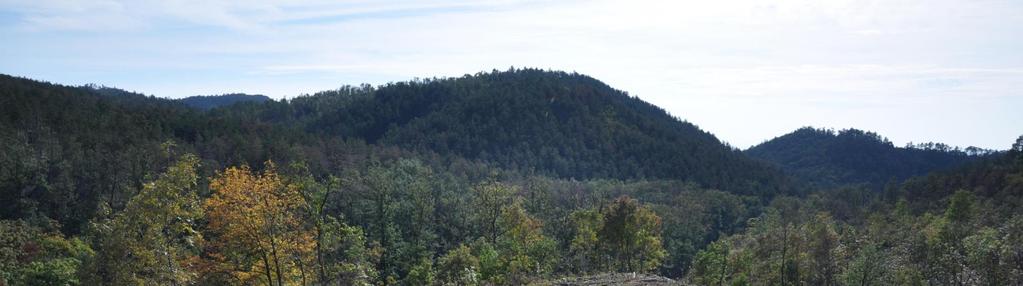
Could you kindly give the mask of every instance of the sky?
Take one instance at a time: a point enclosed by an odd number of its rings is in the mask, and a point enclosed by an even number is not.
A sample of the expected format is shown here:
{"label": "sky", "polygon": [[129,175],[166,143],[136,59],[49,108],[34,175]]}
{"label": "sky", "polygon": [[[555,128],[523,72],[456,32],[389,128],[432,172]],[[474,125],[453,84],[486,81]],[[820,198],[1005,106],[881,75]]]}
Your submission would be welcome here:
{"label": "sky", "polygon": [[452,77],[484,71],[526,67],[579,72],[626,91],[708,131],[735,147],[746,148],[805,126],[866,129],[881,134],[900,146],[908,142],[943,142],[951,145],[1006,149],[1023,133],[1023,1],[939,0],[824,1],[820,0],[612,1],[608,0],[372,1],[70,0],[0,0],[0,73],[72,85],[95,83],[168,98],[240,92],[283,98],[367,82],[376,85],[418,78]]}

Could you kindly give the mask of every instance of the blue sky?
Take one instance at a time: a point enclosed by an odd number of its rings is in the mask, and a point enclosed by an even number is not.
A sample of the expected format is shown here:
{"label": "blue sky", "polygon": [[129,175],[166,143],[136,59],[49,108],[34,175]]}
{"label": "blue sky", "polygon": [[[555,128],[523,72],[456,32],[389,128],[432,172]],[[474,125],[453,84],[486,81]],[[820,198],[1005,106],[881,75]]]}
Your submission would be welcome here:
{"label": "blue sky", "polygon": [[803,126],[868,129],[884,135],[896,143],[936,141],[954,145],[1006,149],[1023,130],[1023,1],[907,0],[859,1],[794,0],[790,1],[733,0],[713,1],[552,1],[508,0],[476,1],[240,1],[0,0],[0,72],[65,84],[96,83],[166,97],[246,92],[281,98],[359,83],[379,84],[419,77],[443,77],[518,66],[581,72],[645,99],[743,149]]}

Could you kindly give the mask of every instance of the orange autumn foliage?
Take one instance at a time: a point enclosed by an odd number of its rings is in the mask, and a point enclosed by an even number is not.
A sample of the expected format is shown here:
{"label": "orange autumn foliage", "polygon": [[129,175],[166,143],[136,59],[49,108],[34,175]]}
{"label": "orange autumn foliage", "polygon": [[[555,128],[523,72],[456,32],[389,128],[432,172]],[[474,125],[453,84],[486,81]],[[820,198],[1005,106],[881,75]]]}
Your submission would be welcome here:
{"label": "orange autumn foliage", "polygon": [[214,193],[205,203],[209,230],[218,237],[210,243],[212,251],[208,256],[220,262],[219,271],[227,272],[244,284],[280,285],[297,284],[305,285],[314,279],[312,261],[314,245],[314,233],[303,219],[305,202],[296,186],[287,184],[278,176],[272,162],[268,162],[266,170],[261,174],[253,173],[248,166],[229,168],[212,180],[210,186]]}

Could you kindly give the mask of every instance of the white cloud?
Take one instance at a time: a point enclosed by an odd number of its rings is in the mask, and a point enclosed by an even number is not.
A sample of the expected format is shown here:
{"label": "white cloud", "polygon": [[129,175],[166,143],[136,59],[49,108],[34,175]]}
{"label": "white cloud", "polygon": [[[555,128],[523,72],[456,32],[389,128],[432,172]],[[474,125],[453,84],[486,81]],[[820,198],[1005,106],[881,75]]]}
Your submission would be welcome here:
{"label": "white cloud", "polygon": [[[870,128],[902,141],[945,141],[953,144],[998,147],[1023,131],[1005,121],[1023,122],[1023,115],[1006,110],[1007,106],[1022,106],[1023,50],[1023,4],[1016,1],[904,0],[842,1],[768,1],[746,0],[702,1],[525,1],[120,1],[0,1],[0,15],[16,15],[12,27],[0,28],[0,34],[16,44],[0,47],[0,70],[63,82],[99,82],[170,96],[240,91],[288,96],[363,82],[382,83],[419,77],[454,76],[485,70],[528,66],[586,73],[661,106],[743,148],[804,125]],[[945,114],[957,110],[964,114],[953,121]],[[932,129],[935,123],[962,128]]]}

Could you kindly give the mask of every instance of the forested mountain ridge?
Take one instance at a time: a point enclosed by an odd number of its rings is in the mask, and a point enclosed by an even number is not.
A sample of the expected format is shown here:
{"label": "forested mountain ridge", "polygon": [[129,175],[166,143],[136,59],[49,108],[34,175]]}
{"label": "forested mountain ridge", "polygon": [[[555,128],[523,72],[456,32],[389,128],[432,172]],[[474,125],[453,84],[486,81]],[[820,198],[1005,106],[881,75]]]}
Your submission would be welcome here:
{"label": "forested mountain ridge", "polygon": [[189,106],[203,110],[208,110],[219,107],[231,105],[242,102],[254,102],[258,103],[273,100],[265,95],[253,95],[241,93],[233,93],[231,94],[214,95],[204,96],[193,96],[180,99],[177,100]]}
{"label": "forested mountain ridge", "polygon": [[[515,71],[484,73],[451,79],[433,79],[389,84],[379,87],[347,87],[283,101],[242,102],[203,113],[179,102],[106,87],[71,87],[6,76],[2,77],[0,129],[5,135],[11,177],[1,195],[9,201],[25,203],[48,212],[70,230],[78,228],[102,199],[116,206],[127,200],[125,189],[140,186],[148,174],[162,168],[153,159],[163,142],[170,139],[207,161],[206,170],[244,164],[258,166],[271,159],[281,163],[306,161],[317,175],[327,174],[342,169],[335,159],[353,164],[363,159],[337,158],[333,154],[364,158],[375,152],[413,156],[408,149],[449,161],[479,161],[507,169],[565,178],[669,179],[694,182],[702,186],[751,195],[768,196],[788,190],[786,180],[777,170],[749,159],[693,125],[674,118],[661,109],[616,90],[592,78],[576,74],[530,70]],[[356,145],[360,151],[339,151]],[[24,211],[20,206],[8,212]],[[46,193],[75,194],[55,196]]]}
{"label": "forested mountain ridge", "polygon": [[989,154],[993,151],[970,147],[963,150],[938,143],[931,143],[897,147],[876,133],[854,129],[847,129],[838,131],[805,127],[793,132],[767,141],[743,151],[747,155],[778,165],[786,172],[804,181],[819,187],[833,187],[851,184],[864,184],[877,190],[889,183],[897,183],[912,177],[924,175],[934,171],[951,169]]}
{"label": "forested mountain ridge", "polygon": [[[245,102],[203,112],[179,102],[106,87],[64,86],[9,76],[0,77],[0,280],[14,283],[131,284],[144,280],[159,284],[198,281],[211,284],[237,283],[240,280],[289,285],[278,282],[310,279],[294,271],[316,265],[316,281],[421,285],[437,276],[437,281],[486,281],[487,284],[518,284],[535,278],[607,271],[655,271],[679,278],[695,252],[720,235],[741,229],[760,203],[781,189],[784,178],[763,179],[756,175],[780,173],[761,166],[717,141],[709,134],[669,116],[664,111],[580,75],[535,70],[483,73],[456,79],[414,81],[375,87],[348,87],[284,101]],[[601,165],[615,162],[593,157],[602,139],[638,146],[667,157],[699,158],[667,143],[631,141],[625,135],[635,135],[644,140],[680,140],[678,145],[724,159],[706,162],[716,173],[737,170],[716,179],[661,170],[653,174]],[[280,209],[272,209],[267,214],[283,224],[258,226],[275,229],[256,238],[230,225],[252,225],[236,215],[265,192],[280,196]],[[463,119],[485,128],[451,129],[453,133],[479,142],[442,148],[432,134],[415,134],[417,128],[446,131],[436,125],[462,123]],[[295,261],[275,262],[273,274],[254,267],[268,264],[259,244],[236,245],[235,242],[262,243],[260,239],[289,239],[284,243]],[[538,156],[553,154],[596,170],[551,168]],[[501,144],[533,137],[543,139],[517,149]],[[742,185],[722,185],[724,191],[705,189],[727,178]],[[446,118],[447,112],[464,111],[463,118]],[[526,104],[501,112],[503,104]],[[532,153],[548,144],[552,153]],[[527,117],[496,113],[527,112]],[[505,89],[523,92],[491,95]],[[506,154],[509,150],[523,150],[524,154]],[[752,188],[754,181],[770,188]]]}
{"label": "forested mountain ridge", "polygon": [[[543,174],[566,178],[673,179],[694,181],[706,187],[750,194],[773,194],[788,190],[787,182],[776,169],[752,160],[724,145],[712,135],[687,122],[675,118],[659,108],[584,75],[527,69],[482,73],[451,79],[434,79],[390,84],[377,88],[354,88],[293,99],[290,103],[290,116],[307,122],[305,130],[362,139],[367,141],[482,160],[505,168],[533,170]],[[280,108],[268,107],[266,112],[280,113]]]}
{"label": "forested mountain ridge", "polygon": [[[335,171],[379,152],[412,156],[407,152],[373,147],[334,138],[319,138],[308,135],[300,129],[272,125],[260,121],[226,117],[197,110],[178,101],[147,96],[112,88],[91,86],[79,87],[64,86],[7,76],[0,76],[0,139],[3,150],[0,161],[0,199],[13,207],[0,208],[0,214],[7,218],[41,216],[56,220],[67,233],[78,233],[101,204],[117,209],[128,201],[150,176],[166,167],[167,161],[158,159],[164,151],[164,143],[175,142],[177,151],[198,154],[203,160],[203,171],[208,174],[225,166],[251,165],[260,167],[266,159],[283,163],[306,161],[317,174]],[[310,160],[310,154],[332,154]]]}
{"label": "forested mountain ridge", "polygon": [[[579,280],[560,278],[612,272],[654,273],[700,285],[968,285],[1002,281],[1023,281],[1022,248],[1023,136],[1010,150],[964,161],[941,171],[888,184],[881,193],[850,175],[852,185],[835,179],[832,186],[793,187],[782,171],[723,144],[713,136],[649,104],[583,75],[527,69],[338,89],[279,101],[243,102],[203,111],[180,102],[107,87],[72,87],[0,75],[0,285],[512,285]],[[820,136],[810,129],[806,138],[845,137],[862,149],[898,149],[875,134],[854,130]],[[800,151],[786,158],[828,156]],[[947,152],[940,145],[911,148]],[[786,149],[813,140],[791,140]]]}

